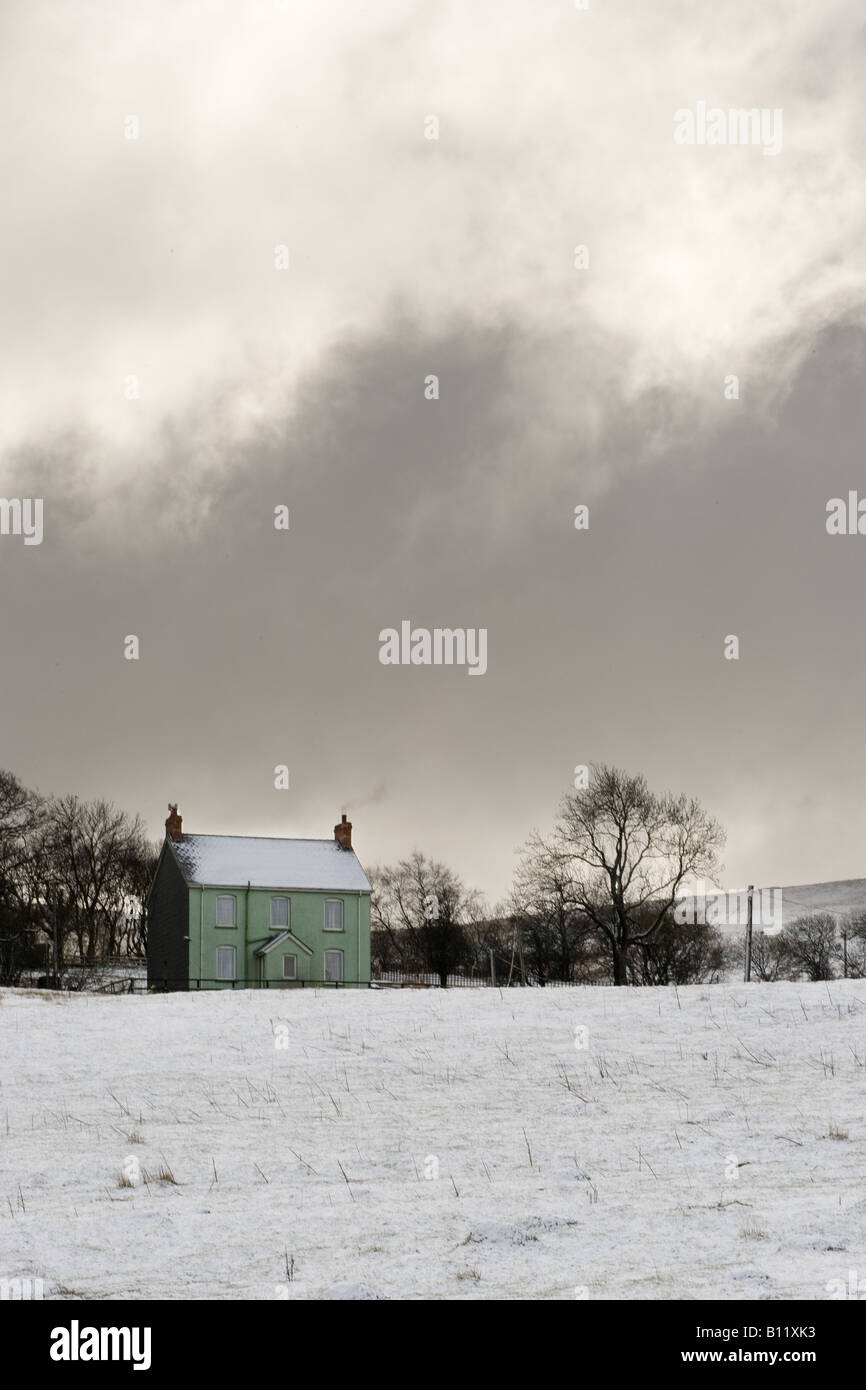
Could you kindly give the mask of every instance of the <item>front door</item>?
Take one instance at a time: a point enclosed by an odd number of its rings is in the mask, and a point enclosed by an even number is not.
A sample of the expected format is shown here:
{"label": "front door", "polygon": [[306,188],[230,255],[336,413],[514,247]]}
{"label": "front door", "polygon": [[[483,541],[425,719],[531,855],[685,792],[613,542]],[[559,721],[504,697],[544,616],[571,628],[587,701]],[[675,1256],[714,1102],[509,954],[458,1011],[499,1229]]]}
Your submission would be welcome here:
{"label": "front door", "polygon": [[338,983],[343,981],[343,952],[339,950],[325,950],[324,955],[324,965],[325,981]]}

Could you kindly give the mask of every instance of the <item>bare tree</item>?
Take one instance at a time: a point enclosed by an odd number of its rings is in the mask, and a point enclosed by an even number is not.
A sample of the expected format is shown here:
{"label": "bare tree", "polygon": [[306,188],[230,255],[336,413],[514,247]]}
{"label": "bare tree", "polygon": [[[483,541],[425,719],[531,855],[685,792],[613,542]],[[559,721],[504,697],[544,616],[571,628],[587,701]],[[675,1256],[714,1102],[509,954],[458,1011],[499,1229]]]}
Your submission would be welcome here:
{"label": "bare tree", "polygon": [[680,925],[668,914],[650,936],[639,940],[630,960],[630,980],[643,985],[677,985],[720,981],[739,954],[736,942],[726,938],[715,926],[698,923]]}
{"label": "bare tree", "polygon": [[834,966],[841,954],[835,918],[827,913],[819,913],[798,918],[780,933],[794,972],[804,974],[808,980],[815,982],[835,978],[836,973]]}
{"label": "bare tree", "polygon": [[128,843],[124,859],[123,874],[126,887],[126,897],[123,926],[121,937],[121,954],[138,957],[147,956],[147,916],[144,905],[158,865],[161,846],[156,842],[147,842],[142,838],[133,836]]}
{"label": "bare tree", "polygon": [[17,985],[24,969],[38,962],[40,933],[44,923],[44,905],[37,892],[33,871],[34,839],[42,817],[44,804],[38,795],[25,787],[13,773],[0,770],[0,984]]}
{"label": "bare tree", "polygon": [[13,773],[0,771],[0,983],[17,984],[25,967],[44,963],[48,945],[58,974],[69,938],[75,940],[79,961],[92,966],[99,957],[127,951],[142,953],[147,941],[141,905],[154,872],[158,851],[145,840],[141,822],[103,800],[84,802],[73,795],[50,801],[25,788]]}
{"label": "bare tree", "polygon": [[99,956],[116,956],[128,927],[128,899],[140,887],[148,851],[142,823],[103,799],[83,803],[77,796],[66,796],[51,803],[41,838],[40,851],[47,900],[59,886],[65,899],[64,933],[74,936],[80,962],[90,964]]}
{"label": "bare tree", "polygon": [[395,866],[376,868],[370,874],[372,884],[371,921],[374,930],[384,934],[402,969],[418,968],[437,974],[442,988],[447,985],[448,976],[467,959],[469,948],[466,932],[467,925],[482,914],[479,895],[466,888],[458,876],[446,866],[416,851]]}
{"label": "bare tree", "polygon": [[753,933],[752,945],[751,966],[753,977],[759,981],[768,982],[791,978],[794,968],[787,942],[783,933],[771,934],[758,930]]}
{"label": "bare tree", "polygon": [[593,765],[589,786],[564,797],[553,842],[564,863],[571,866],[578,910],[611,952],[614,985],[627,984],[629,955],[635,944],[650,939],[671,911],[687,880],[699,878],[715,879],[721,868],[717,857],[724,843],[724,831],[693,797],[651,793],[644,777],[604,765]]}
{"label": "bare tree", "polygon": [[851,978],[861,978],[866,977],[866,913],[853,913],[848,916],[843,925],[847,940],[847,975]]}
{"label": "bare tree", "polygon": [[416,964],[414,931],[416,916],[406,890],[405,877],[398,866],[377,866],[367,870],[372,889],[371,900],[371,937],[380,969],[395,969],[410,971]]}
{"label": "bare tree", "polygon": [[579,910],[579,892],[575,882],[571,863],[539,834],[534,833],[526,843],[516,872],[510,907],[510,917],[516,930],[521,932],[529,969],[540,985],[552,980],[570,982],[576,979],[588,980],[593,974],[586,947],[589,933],[585,917]]}

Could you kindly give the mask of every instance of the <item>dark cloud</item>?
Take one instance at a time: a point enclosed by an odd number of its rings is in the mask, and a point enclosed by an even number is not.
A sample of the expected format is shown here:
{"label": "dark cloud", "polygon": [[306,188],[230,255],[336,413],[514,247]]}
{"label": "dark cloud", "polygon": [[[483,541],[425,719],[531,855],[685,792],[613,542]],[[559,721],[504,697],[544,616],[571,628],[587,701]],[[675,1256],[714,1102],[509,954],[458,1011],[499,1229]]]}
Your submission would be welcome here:
{"label": "dark cloud", "polygon": [[[685,0],[591,8],[394,0],[360,8],[329,0],[237,7],[220,0],[97,1],[66,9],[37,0],[9,0],[0,63],[1,170],[13,190],[1,276],[8,355],[0,433],[4,495],[45,497],[45,543],[1,538],[3,762],[43,788],[109,795],[160,829],[167,800],[178,800],[190,829],[321,835],[348,806],[363,859],[384,861],[419,845],[496,897],[508,888],[515,849],[531,828],[548,824],[577,762],[612,760],[700,796],[729,828],[728,882],[839,878],[861,874],[861,541],[825,535],[824,506],[861,477],[863,331],[862,18],[853,0],[696,8]],[[672,115],[701,101],[784,110],[783,152],[676,147]],[[487,628],[488,672],[380,665],[377,633],[408,618],[419,627]],[[290,765],[291,791],[273,790],[273,767]],[[741,639],[739,663],[721,657],[727,633]],[[125,635],[140,637],[141,661],[123,660]],[[291,508],[290,532],[273,530],[276,505]],[[591,507],[590,530],[574,531],[574,506]],[[736,372],[741,400],[725,401],[721,383]],[[424,139],[427,114],[439,117],[440,140]],[[575,245],[589,247],[589,268],[574,269]],[[288,271],[275,270],[274,246],[288,247]],[[423,397],[431,373],[441,382],[438,402]]]}
{"label": "dark cloud", "polygon": [[[826,536],[825,501],[858,485],[863,431],[863,338],[853,329],[830,330],[816,342],[776,419],[732,401],[728,421],[661,452],[646,439],[668,408],[657,396],[612,420],[585,462],[567,432],[550,434],[544,454],[532,452],[539,404],[528,391],[514,408],[522,351],[518,329],[434,339],[403,318],[378,339],[346,348],[304,386],[295,407],[237,455],[229,448],[202,474],[185,468],[183,421],[168,429],[153,470],[85,509],[84,441],[57,442],[48,456],[22,458],[16,477],[44,486],[47,539],[37,550],[5,539],[0,554],[4,582],[2,698],[7,738],[3,761],[43,788],[105,794],[144,814],[157,834],[167,799],[178,800],[191,830],[326,834],[344,806],[353,813],[357,846],[368,861],[384,861],[418,846],[447,860],[494,898],[507,890],[515,848],[532,827],[548,824],[576,763],[602,759],[645,770],[653,783],[697,793],[727,826],[729,882],[855,877],[860,870],[863,651],[858,539]],[[418,626],[487,627],[490,668],[480,680],[454,668],[387,668],[378,663],[378,632],[408,616]],[[440,401],[424,400],[423,379],[435,367],[443,383]],[[124,661],[121,639],[132,632],[141,638],[141,661]],[[589,532],[574,531],[573,508],[581,500],[592,508]],[[291,531],[274,531],[273,508],[283,502],[291,508]],[[290,792],[273,790],[273,767],[291,768]],[[741,638],[740,662],[722,659],[728,633]]]}

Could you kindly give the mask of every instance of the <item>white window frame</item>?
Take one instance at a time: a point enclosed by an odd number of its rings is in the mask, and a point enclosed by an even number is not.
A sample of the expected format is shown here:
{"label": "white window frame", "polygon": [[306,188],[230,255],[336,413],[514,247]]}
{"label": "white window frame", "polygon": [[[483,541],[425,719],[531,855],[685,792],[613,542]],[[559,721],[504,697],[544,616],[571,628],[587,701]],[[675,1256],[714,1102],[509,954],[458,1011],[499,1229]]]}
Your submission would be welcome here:
{"label": "white window frame", "polygon": [[[234,946],[218,946],[216,949],[216,959],[215,978],[220,981],[236,981],[237,977],[237,948]],[[231,973],[227,974],[221,973],[221,965],[220,967],[221,955],[227,952],[231,952]]]}
{"label": "white window frame", "polygon": [[[216,898],[215,909],[215,924],[218,928],[225,929],[237,928],[237,900],[235,895],[229,894],[218,894]],[[220,910],[220,904],[227,901],[232,903],[232,921],[229,923],[219,922]]]}
{"label": "white window frame", "polygon": [[[331,932],[343,932],[345,929],[345,907],[343,899],[339,898],[325,898],[324,905],[323,930]],[[339,904],[340,912],[340,925],[335,927],[328,924],[328,906],[335,903]]]}
{"label": "white window frame", "polygon": [[[298,962],[298,958],[297,954],[287,953],[282,956],[282,978],[285,980],[298,980],[298,975],[297,968]],[[294,962],[292,974],[287,974],[286,968],[288,962]]]}
{"label": "white window frame", "polygon": [[[344,983],[344,951],[341,949],[329,949],[324,951],[323,966],[323,974],[325,982]],[[335,956],[339,956],[340,960],[339,967],[339,979],[335,981],[331,980],[328,974],[328,956]]]}
{"label": "white window frame", "polygon": [[[291,928],[291,900],[288,895],[283,894],[271,895],[270,903],[269,923],[271,930],[287,930]],[[278,901],[285,902],[287,907],[286,916],[286,922],[278,924],[273,921],[273,904]]]}

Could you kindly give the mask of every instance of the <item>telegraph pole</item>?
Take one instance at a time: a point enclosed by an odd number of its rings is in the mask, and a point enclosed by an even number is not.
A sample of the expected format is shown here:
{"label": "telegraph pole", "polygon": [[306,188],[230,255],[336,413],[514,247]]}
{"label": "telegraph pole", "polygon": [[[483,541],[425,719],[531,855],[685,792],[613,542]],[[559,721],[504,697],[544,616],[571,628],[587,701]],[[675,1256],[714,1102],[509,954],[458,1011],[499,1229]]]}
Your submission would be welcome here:
{"label": "telegraph pole", "polygon": [[748,910],[746,940],[745,964],[744,981],[748,983],[751,978],[752,948],[753,922],[753,897],[754,885],[748,885]]}
{"label": "telegraph pole", "polygon": [[53,928],[52,932],[53,944],[53,985],[55,989],[59,988],[59,964],[58,957],[59,953],[58,942],[58,904],[60,893],[59,883],[52,883],[53,891]]}

